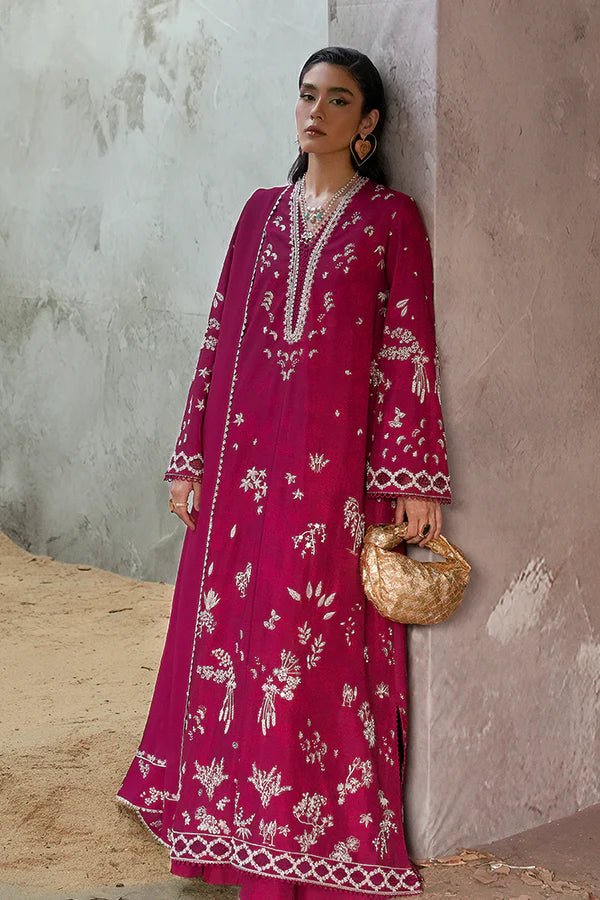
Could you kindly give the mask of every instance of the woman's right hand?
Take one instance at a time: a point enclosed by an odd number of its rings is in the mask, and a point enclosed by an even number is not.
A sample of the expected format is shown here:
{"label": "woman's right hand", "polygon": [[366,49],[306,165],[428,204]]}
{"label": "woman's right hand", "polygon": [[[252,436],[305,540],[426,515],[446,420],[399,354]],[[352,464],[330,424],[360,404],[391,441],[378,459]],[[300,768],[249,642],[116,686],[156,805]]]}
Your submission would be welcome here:
{"label": "woman's right hand", "polygon": [[195,522],[188,510],[187,503],[190,492],[194,493],[192,511],[199,511],[200,501],[201,482],[184,479],[176,479],[171,482],[170,495],[173,503],[185,505],[178,505],[174,511],[178,516],[191,531],[195,530]]}

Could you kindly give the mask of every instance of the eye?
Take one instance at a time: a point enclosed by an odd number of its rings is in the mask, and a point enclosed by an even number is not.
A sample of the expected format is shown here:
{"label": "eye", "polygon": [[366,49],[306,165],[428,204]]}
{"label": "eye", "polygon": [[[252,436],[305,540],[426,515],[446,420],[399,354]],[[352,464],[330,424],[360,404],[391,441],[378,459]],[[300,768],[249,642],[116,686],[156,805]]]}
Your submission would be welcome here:
{"label": "eye", "polygon": [[311,94],[305,93],[301,93],[300,96],[301,99],[313,99],[313,97]]}
{"label": "eye", "polygon": [[348,105],[347,101],[346,101],[341,98],[334,98],[331,102],[338,103],[343,106],[346,105]]}

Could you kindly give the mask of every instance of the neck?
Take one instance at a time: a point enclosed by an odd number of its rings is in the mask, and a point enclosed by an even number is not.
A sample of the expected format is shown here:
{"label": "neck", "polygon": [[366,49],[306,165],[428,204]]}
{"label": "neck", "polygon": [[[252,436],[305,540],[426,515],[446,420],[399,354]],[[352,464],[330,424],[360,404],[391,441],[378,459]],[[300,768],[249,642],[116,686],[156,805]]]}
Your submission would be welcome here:
{"label": "neck", "polygon": [[318,154],[308,153],[308,166],[305,178],[305,189],[306,195],[313,203],[324,199],[330,196],[347,183],[355,173],[347,151],[343,150],[338,153]]}

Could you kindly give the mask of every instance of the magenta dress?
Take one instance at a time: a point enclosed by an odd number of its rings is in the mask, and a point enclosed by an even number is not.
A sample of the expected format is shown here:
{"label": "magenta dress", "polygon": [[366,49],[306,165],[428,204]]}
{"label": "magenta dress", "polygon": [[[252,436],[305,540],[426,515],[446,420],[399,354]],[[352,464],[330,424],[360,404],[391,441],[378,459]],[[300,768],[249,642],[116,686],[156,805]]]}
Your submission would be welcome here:
{"label": "magenta dress", "polygon": [[420,496],[449,504],[451,497],[440,396],[430,246],[420,213],[413,198],[361,176],[316,237],[303,242],[298,209],[299,183],[254,191],[238,219],[219,279],[179,435],[165,478],[190,478],[203,482],[195,531],[186,530],[164,648],[142,739],[115,798],[132,808],[169,853],[172,874],[241,887],[241,900],[329,900],[333,897],[394,897],[423,893],[419,871],[409,860],[404,837],[402,794],[407,752],[406,627],[383,618],[363,595],[358,559],[366,526],[374,522],[393,522],[396,496]]}

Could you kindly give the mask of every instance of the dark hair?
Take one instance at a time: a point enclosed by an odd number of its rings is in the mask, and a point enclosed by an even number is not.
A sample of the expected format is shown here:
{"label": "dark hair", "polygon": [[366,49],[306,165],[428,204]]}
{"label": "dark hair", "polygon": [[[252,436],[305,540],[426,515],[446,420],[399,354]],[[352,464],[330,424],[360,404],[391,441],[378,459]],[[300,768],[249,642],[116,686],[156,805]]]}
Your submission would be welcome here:
{"label": "dark hair", "polygon": [[[378,122],[372,132],[377,139],[377,150],[359,169],[360,173],[384,185],[388,184],[380,154],[380,135],[384,126],[386,117],[386,107],[383,83],[378,70],[368,56],[353,48],[330,46],[317,51],[308,58],[301,69],[298,82],[300,88],[306,72],[317,63],[323,62],[345,68],[357,82],[363,96],[361,115],[365,115],[373,109],[378,109],[380,114]],[[308,153],[299,150],[298,155],[288,173],[288,181],[294,184],[308,169]],[[351,163],[356,171],[358,167],[351,155]]]}

